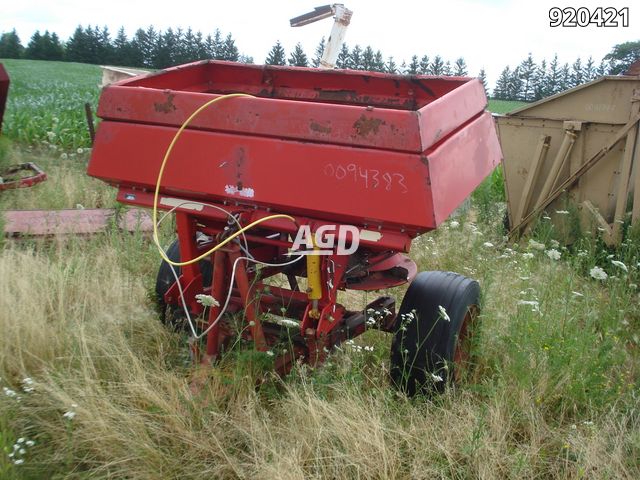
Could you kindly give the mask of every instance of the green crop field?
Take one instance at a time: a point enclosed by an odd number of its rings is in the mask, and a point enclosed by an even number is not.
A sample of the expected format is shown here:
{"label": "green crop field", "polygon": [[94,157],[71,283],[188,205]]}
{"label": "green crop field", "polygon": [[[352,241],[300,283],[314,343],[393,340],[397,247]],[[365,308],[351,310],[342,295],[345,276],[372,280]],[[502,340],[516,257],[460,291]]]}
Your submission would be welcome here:
{"label": "green crop field", "polygon": [[[466,380],[438,396],[407,399],[388,385],[390,336],[373,329],[331,354],[329,361],[315,370],[301,365],[283,380],[271,373],[273,358],[246,345],[233,348],[212,370],[200,370],[190,364],[186,337],[161,326],[152,294],[160,256],[143,234],[123,234],[114,228],[90,238],[6,239],[0,244],[0,479],[169,478],[308,478],[465,479],[479,478],[640,479],[640,315],[639,310],[640,258],[638,234],[629,233],[619,249],[607,249],[598,238],[582,237],[569,247],[561,246],[552,223],[542,218],[531,237],[508,243],[504,237],[501,175],[497,172],[473,197],[471,210],[413,241],[411,256],[422,270],[452,270],[479,280],[482,290],[482,309],[472,353],[475,367]],[[10,163],[34,159],[49,173],[49,180],[32,188],[0,193],[0,209],[27,209],[115,207],[114,189],[84,175],[89,153],[81,105],[97,101],[99,72],[94,66],[42,62],[6,61],[13,82],[4,131],[11,141],[0,144],[0,152]],[[350,304],[364,306],[373,296],[349,295]],[[384,292],[401,300],[403,287]],[[165,245],[173,238],[168,228],[160,233]],[[194,380],[205,386],[197,392],[191,390]]]}

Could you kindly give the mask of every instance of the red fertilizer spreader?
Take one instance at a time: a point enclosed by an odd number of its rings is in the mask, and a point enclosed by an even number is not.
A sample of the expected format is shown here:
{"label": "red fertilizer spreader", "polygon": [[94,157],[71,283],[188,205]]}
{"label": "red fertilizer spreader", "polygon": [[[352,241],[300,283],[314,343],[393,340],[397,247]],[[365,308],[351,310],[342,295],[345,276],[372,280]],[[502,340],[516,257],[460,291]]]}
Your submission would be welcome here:
{"label": "red fertilizer spreader", "polygon": [[[478,309],[478,282],[450,272],[417,272],[417,265],[407,257],[412,239],[439,226],[501,161],[501,152],[481,81],[459,77],[406,76],[358,71],[259,66],[217,61],[201,61],[122,81],[103,88],[98,108],[99,126],[87,173],[118,187],[118,202],[174,212],[178,239],[168,249],[158,274],[157,289],[168,322],[192,321],[192,335],[206,335],[206,351],[194,350],[202,362],[216,360],[238,335],[255,342],[255,348],[274,356],[276,369],[286,373],[296,360],[318,365],[333,348],[373,327],[394,333],[391,351],[391,376],[395,383],[409,394],[459,377],[469,359],[468,340]],[[381,290],[412,281],[396,316],[394,299],[382,295],[362,310],[351,311],[337,301],[343,290]]]}

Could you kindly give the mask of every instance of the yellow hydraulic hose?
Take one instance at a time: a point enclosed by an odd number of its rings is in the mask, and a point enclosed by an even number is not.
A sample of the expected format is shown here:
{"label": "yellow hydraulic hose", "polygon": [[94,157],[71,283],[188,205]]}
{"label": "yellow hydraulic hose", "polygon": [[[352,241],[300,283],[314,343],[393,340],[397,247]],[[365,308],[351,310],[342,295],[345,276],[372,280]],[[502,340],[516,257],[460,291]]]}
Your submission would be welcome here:
{"label": "yellow hydraulic hose", "polygon": [[[163,260],[172,265],[178,267],[189,265],[195,263],[211,254],[248,230],[261,223],[276,218],[286,218],[295,223],[295,219],[289,215],[281,214],[275,214],[259,219],[240,229],[227,238],[204,253],[195,258],[181,262],[174,262],[168,257],[160,244],[158,236],[157,209],[159,193],[162,177],[169,157],[178,139],[184,130],[196,116],[200,114],[203,110],[217,102],[237,97],[253,97],[252,95],[241,93],[234,93],[217,97],[208,101],[193,112],[184,122],[177,131],[165,153],[164,157],[162,161],[157,179],[154,193],[152,214],[153,222],[153,240]],[[318,260],[318,280],[319,278],[319,258]]]}

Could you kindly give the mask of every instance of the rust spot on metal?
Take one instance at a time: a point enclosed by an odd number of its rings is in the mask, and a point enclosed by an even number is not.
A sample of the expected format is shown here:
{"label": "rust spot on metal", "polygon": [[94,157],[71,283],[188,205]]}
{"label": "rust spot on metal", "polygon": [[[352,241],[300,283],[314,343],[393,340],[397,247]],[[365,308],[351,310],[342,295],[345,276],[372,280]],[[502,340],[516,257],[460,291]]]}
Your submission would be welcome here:
{"label": "rust spot on metal", "polygon": [[329,124],[325,125],[312,121],[309,126],[310,130],[319,133],[325,134],[329,134],[332,132],[332,128]]}
{"label": "rust spot on metal", "polygon": [[354,124],[353,126],[359,136],[363,136],[364,137],[370,134],[377,134],[381,125],[385,125],[386,124],[384,120],[377,118],[370,117],[368,118],[363,114]]}
{"label": "rust spot on metal", "polygon": [[166,102],[162,103],[154,103],[154,109],[159,113],[163,113],[167,114],[172,112],[176,110],[174,103],[173,105],[173,100],[176,96],[172,93],[168,93]]}
{"label": "rust spot on metal", "polygon": [[357,92],[350,90],[321,90],[321,88],[318,92],[318,98],[325,100],[342,101],[346,101],[354,99],[358,97]]}

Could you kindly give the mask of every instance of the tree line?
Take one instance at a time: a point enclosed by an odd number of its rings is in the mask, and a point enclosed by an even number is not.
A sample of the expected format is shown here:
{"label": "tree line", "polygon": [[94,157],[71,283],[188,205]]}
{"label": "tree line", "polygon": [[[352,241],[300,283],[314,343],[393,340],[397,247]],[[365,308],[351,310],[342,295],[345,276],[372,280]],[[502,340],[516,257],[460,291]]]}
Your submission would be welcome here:
{"label": "tree line", "polygon": [[151,26],[146,29],[139,28],[129,39],[121,26],[113,39],[107,27],[89,26],[85,27],[78,26],[72,35],[66,42],[62,42],[56,34],[46,31],[42,35],[38,30],[33,34],[27,46],[23,47],[15,29],[1,35],[0,40],[0,58],[20,58],[40,60],[52,60],[99,64],[106,64],[157,69],[207,58],[252,63],[254,59],[240,54],[231,33],[224,35],[218,28],[211,34],[205,36],[200,32],[195,32],[190,28],[186,30],[169,28],[165,31],[160,31]]}
{"label": "tree line", "polygon": [[[164,31],[156,30],[152,25],[145,29],[139,28],[129,39],[121,26],[113,39],[108,27],[78,26],[68,41],[61,41],[56,33],[36,31],[25,48],[15,30],[0,35],[0,58],[18,58],[67,61],[95,64],[107,64],[156,69],[203,59],[216,59],[254,63],[253,58],[240,53],[231,34],[224,35],[219,29],[205,36],[199,31],[168,28]],[[506,65],[498,78],[492,94],[493,99],[535,101],[587,82],[602,75],[622,73],[634,60],[640,59],[640,41],[617,44],[597,65],[590,56],[584,63],[580,57],[571,64],[560,65],[556,54],[550,62],[545,59],[536,64],[531,54],[514,68]],[[384,56],[380,50],[356,45],[352,48],[343,43],[336,62],[338,68],[406,74],[469,76],[467,64],[462,56],[452,63],[439,56],[413,55],[408,64],[403,60],[398,64],[393,56]],[[324,37],[316,48],[312,57],[307,56],[299,42],[288,55],[279,40],[271,49],[263,63],[273,65],[318,66],[325,47]],[[488,93],[486,74],[482,68],[478,75]]]}

